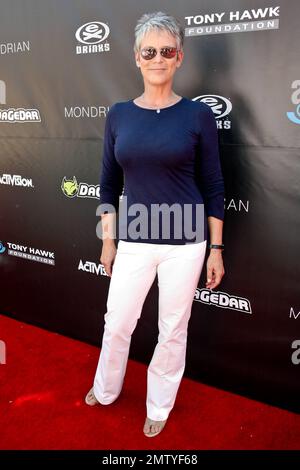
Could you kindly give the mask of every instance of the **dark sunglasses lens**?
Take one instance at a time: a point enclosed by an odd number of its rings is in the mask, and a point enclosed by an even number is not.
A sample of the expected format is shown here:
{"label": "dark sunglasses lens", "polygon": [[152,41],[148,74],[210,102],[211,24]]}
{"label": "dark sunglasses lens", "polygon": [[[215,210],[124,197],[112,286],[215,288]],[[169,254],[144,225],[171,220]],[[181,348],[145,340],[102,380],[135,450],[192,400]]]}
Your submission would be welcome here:
{"label": "dark sunglasses lens", "polygon": [[162,49],[161,50],[161,55],[165,58],[171,58],[175,57],[175,56],[177,52],[176,48],[164,48]]}
{"label": "dark sunglasses lens", "polygon": [[146,60],[149,60],[156,56],[156,49],[152,48],[145,48],[147,49],[142,49],[141,52],[142,57]]}

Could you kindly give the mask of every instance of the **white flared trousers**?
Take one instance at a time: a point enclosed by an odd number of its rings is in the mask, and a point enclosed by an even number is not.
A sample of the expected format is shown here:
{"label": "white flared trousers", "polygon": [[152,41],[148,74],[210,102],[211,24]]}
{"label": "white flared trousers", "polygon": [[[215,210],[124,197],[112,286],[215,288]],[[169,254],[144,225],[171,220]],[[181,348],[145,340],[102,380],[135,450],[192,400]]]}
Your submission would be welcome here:
{"label": "white flared trousers", "polygon": [[107,301],[107,311],[104,316],[105,322],[101,351],[94,381],[94,394],[100,403],[105,405],[114,402],[121,392],[127,365],[132,334],[141,315],[143,304],[157,273],[158,279],[159,299],[158,325],[159,329],[158,342],[147,370],[147,393],[146,402],[147,416],[154,420],[166,420],[173,407],[185,367],[188,322],[190,318],[192,305],[205,257],[207,241],[182,245],[159,244],[138,242],[119,240],[111,276]]}

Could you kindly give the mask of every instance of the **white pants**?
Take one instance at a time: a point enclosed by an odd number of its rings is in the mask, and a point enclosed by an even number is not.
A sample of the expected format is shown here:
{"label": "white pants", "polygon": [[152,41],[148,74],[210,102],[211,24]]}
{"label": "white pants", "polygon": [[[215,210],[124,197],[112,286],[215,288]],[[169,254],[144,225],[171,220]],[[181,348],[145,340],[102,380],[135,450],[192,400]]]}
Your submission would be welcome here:
{"label": "white pants", "polygon": [[166,420],[173,406],[185,367],[187,329],[194,297],[204,262],[207,241],[182,245],[159,244],[138,242],[128,242],[120,239],[112,270],[107,301],[107,311],[104,316],[105,322],[101,351],[94,381],[94,394],[100,403],[106,405],[116,400],[121,391],[126,370],[132,333],[141,314],[144,301],[157,273],[159,294],[159,333],[157,345],[147,371],[147,395],[146,402],[147,416],[154,420]]}

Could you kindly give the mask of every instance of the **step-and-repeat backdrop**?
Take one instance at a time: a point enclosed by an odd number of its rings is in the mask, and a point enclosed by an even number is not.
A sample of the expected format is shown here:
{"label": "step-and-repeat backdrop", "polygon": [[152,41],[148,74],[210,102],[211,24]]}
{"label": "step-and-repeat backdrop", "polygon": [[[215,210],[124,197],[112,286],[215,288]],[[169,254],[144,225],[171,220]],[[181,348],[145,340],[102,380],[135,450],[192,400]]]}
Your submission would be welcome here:
{"label": "step-and-repeat backdrop", "polygon": [[[41,2],[13,0],[1,2],[0,39],[0,272],[1,279],[0,313],[100,346],[110,278],[100,263],[101,241],[95,233],[99,218],[96,214],[100,193],[99,182],[105,120],[110,107],[114,102],[130,100],[143,92],[143,81],[133,54],[134,26],[143,13],[163,10],[177,17],[185,28],[184,63],[176,73],[174,87],[175,93],[209,104],[214,112],[219,134],[221,161],[226,187],[224,237],[225,277],[215,291],[205,289],[206,268],[202,273],[195,295],[189,329],[186,376],[264,401],[297,410],[300,402],[300,140],[300,6],[298,0],[290,0],[280,5],[274,0],[189,0],[184,2],[136,0],[50,0]],[[157,340],[158,286],[155,281],[145,302],[141,318],[132,339],[130,357],[148,363]]]}

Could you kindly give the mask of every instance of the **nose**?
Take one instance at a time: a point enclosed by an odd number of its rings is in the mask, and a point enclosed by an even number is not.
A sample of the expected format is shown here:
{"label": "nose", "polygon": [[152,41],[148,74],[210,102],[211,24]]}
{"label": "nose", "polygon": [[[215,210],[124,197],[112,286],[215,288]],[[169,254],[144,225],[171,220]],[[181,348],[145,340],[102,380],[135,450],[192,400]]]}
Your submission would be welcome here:
{"label": "nose", "polygon": [[160,51],[157,51],[157,53],[155,57],[153,58],[152,62],[156,63],[160,63],[160,64],[164,62],[164,59],[160,53]]}

